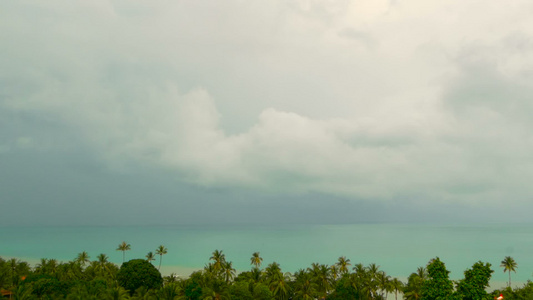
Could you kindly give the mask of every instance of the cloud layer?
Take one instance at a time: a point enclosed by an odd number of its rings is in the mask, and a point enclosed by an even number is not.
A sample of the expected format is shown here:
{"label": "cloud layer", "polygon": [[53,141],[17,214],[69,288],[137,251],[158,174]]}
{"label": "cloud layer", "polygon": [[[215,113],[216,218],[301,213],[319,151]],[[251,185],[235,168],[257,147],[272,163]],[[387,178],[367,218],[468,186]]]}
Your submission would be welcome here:
{"label": "cloud layer", "polygon": [[[135,1],[49,2],[7,1],[0,13],[0,41],[4,46],[0,58],[0,104],[5,125],[12,114],[47,123],[47,128],[18,119],[27,129],[9,128],[9,138],[0,145],[0,155],[23,148],[44,151],[82,145],[113,168],[122,169],[133,164],[144,164],[172,171],[177,180],[208,188],[249,189],[268,193],[293,194],[316,193],[377,201],[406,200],[494,205],[506,201],[521,203],[528,201],[532,192],[527,180],[533,175],[532,126],[533,22],[530,17],[533,7],[529,1],[500,2],[496,1],[307,1],[229,1],[219,5],[209,1],[144,3]],[[73,140],[64,140],[65,129],[77,137]]]}

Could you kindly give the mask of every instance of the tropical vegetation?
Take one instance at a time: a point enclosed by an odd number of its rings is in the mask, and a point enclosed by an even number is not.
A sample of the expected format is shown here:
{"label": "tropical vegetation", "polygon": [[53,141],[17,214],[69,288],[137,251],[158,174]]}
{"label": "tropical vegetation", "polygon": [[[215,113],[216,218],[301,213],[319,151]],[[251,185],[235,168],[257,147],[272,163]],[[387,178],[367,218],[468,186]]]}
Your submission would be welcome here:
{"label": "tropical vegetation", "polygon": [[[80,252],[72,261],[60,262],[54,259],[42,259],[34,266],[15,258],[8,259],[0,258],[0,289],[5,296],[14,299],[233,299],[285,300],[340,299],[405,299],[493,299],[501,294],[507,299],[533,299],[533,283],[529,282],[522,287],[511,288],[509,278],[509,286],[504,289],[487,292],[492,273],[491,264],[479,261],[464,272],[464,278],[456,281],[449,279],[449,273],[444,262],[437,257],[429,261],[427,265],[419,268],[408,276],[406,282],[391,276],[374,263],[366,265],[359,263],[352,265],[351,260],[343,256],[331,265],[314,263],[293,273],[284,272],[278,263],[274,262],[262,267],[263,259],[259,252],[254,252],[250,259],[250,269],[238,272],[222,250],[214,250],[203,270],[194,271],[188,278],[181,278],[173,274],[163,277],[160,272],[162,256],[168,253],[168,249],[161,244],[154,252],[149,252],[145,258],[138,258],[123,262],[121,266],[109,262],[106,254],[99,254],[93,261],[86,251]],[[506,256],[501,265],[505,272],[516,271],[517,263],[511,258]],[[132,247],[124,242],[116,249],[124,253]],[[159,269],[152,265],[159,254]]]}

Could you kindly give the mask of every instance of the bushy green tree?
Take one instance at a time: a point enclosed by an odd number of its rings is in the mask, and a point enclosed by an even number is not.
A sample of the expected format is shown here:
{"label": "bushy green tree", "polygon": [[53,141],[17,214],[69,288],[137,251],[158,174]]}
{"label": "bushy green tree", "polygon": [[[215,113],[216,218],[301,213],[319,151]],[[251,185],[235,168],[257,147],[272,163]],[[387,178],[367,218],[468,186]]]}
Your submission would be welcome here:
{"label": "bushy green tree", "polygon": [[143,286],[149,289],[159,289],[162,285],[163,279],[159,271],[150,263],[143,259],[134,259],[122,264],[117,275],[117,281],[118,283],[132,294],[139,288]]}
{"label": "bushy green tree", "polygon": [[422,289],[422,299],[429,300],[448,300],[453,299],[453,282],[449,278],[449,272],[446,268],[444,263],[437,257],[429,262],[427,267],[428,275],[428,279],[423,282]]}
{"label": "bushy green tree", "polygon": [[461,299],[468,300],[472,300],[487,299],[488,295],[486,289],[489,285],[490,278],[492,273],[495,272],[491,268],[491,264],[478,261],[473,265],[471,269],[468,269],[464,272],[465,278],[459,281],[457,285],[457,296]]}

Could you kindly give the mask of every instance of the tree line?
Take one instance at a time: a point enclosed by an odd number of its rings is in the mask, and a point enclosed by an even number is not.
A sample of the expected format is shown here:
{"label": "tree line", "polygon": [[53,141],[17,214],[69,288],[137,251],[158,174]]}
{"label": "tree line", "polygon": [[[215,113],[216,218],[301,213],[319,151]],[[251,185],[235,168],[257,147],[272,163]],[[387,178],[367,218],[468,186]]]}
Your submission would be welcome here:
{"label": "tree line", "polygon": [[[3,295],[12,299],[200,299],[257,299],[261,300],[318,299],[362,299],[386,299],[390,295],[407,299],[493,299],[501,294],[506,299],[533,299],[533,283],[528,281],[523,287],[511,288],[511,272],[515,272],[518,266],[514,259],[508,256],[501,263],[504,272],[509,272],[508,286],[504,289],[487,292],[492,273],[491,264],[479,261],[464,271],[464,278],[456,281],[449,279],[449,272],[444,263],[437,257],[429,261],[427,265],[410,274],[405,282],[390,276],[376,264],[364,265],[360,263],[352,265],[351,260],[343,256],[333,265],[316,263],[292,273],[284,272],[276,261],[263,267],[263,259],[257,251],[250,258],[251,269],[238,274],[231,261],[227,261],[223,251],[215,250],[204,268],[193,273],[187,278],[181,278],[173,274],[162,277],[160,271],[163,256],[169,251],[162,245],[145,257],[126,261],[126,253],[132,246],[123,241],[115,250],[123,252],[123,262],[121,266],[109,262],[106,254],[99,255],[92,261],[86,251],[81,252],[72,261],[60,262],[54,259],[42,259],[33,268],[26,262],[14,258],[6,260],[0,257],[0,289]],[[152,264],[157,254],[159,258],[158,268]]]}

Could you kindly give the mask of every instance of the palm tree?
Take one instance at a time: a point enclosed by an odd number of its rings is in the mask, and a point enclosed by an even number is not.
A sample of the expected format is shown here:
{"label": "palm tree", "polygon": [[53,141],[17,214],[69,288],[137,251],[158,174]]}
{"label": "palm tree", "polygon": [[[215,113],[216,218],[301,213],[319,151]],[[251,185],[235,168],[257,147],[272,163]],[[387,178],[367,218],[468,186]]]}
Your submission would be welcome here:
{"label": "palm tree", "polygon": [[331,265],[330,268],[331,275],[334,282],[337,280],[339,273],[339,267],[335,264],[333,265]]}
{"label": "palm tree", "polygon": [[505,268],[504,269],[504,272],[508,272],[509,274],[509,281],[508,286],[511,287],[511,278],[510,271],[512,271],[516,273],[517,264],[515,260],[511,257],[510,256],[506,256],[501,262],[500,268],[501,267]]}
{"label": "palm tree", "polygon": [[178,279],[179,279],[177,274],[172,272],[167,277],[166,275],[163,279],[165,284],[172,283],[174,283],[178,281]]}
{"label": "palm tree", "polygon": [[282,274],[282,276],[274,280],[269,283],[269,287],[275,299],[285,300],[289,298],[290,286],[289,284],[290,280],[290,276],[287,274]]}
{"label": "palm tree", "polygon": [[355,272],[357,274],[361,275],[361,276],[366,273],[366,269],[363,264],[359,263],[357,264],[352,268]]}
{"label": "palm tree", "polygon": [[275,298],[283,300],[288,299],[290,290],[289,281],[290,283],[290,277],[288,273],[284,274],[281,269],[279,263],[273,262],[265,268],[265,282],[269,287],[272,293]]}
{"label": "palm tree", "polygon": [[86,251],[82,251],[84,252],[79,253],[76,258],[75,261],[78,263],[83,267],[85,266],[85,264],[90,262],[90,257]]}
{"label": "palm tree", "polygon": [[178,298],[180,294],[180,289],[177,283],[169,283],[169,284],[165,284],[162,288],[158,290],[157,295],[157,296],[161,297],[157,299],[178,299]]}
{"label": "palm tree", "polygon": [[[21,284],[23,285],[19,285],[16,289],[14,289],[13,295],[13,299],[19,300],[25,300],[34,299],[32,296],[32,290],[31,285]],[[12,297],[8,298],[11,299],[11,298]]]}
{"label": "palm tree", "polygon": [[97,257],[99,264],[103,265],[108,262],[108,256],[105,254],[102,253],[97,256]]}
{"label": "palm tree", "polygon": [[279,264],[275,262],[273,262],[266,267],[264,271],[265,273],[265,278],[268,282],[272,280],[276,279],[283,276],[283,274],[282,272]]}
{"label": "palm tree", "polygon": [[142,286],[136,290],[133,296],[133,299],[140,299],[138,300],[145,299],[154,299],[152,298],[153,294],[153,290],[151,291],[146,287],[144,286]]}
{"label": "palm tree", "polygon": [[408,281],[403,290],[404,295],[404,299],[409,300],[418,300],[422,298],[421,294],[422,286],[424,282],[427,278],[427,270],[423,267],[419,267],[416,273],[412,273],[408,278]]}
{"label": "palm tree", "polygon": [[35,268],[35,272],[38,274],[42,274],[55,275],[55,274],[57,270],[57,260],[55,259],[41,259],[39,264],[37,264]]}
{"label": "palm tree", "polygon": [[155,260],[155,256],[153,252],[149,251],[151,252],[148,252],[146,256],[145,256],[148,262],[150,262],[150,263]]}
{"label": "palm tree", "polygon": [[373,297],[376,297],[379,286],[379,274],[380,272],[379,267],[381,266],[374,264],[376,263],[371,263],[367,268],[367,273],[369,276],[369,280],[367,283],[367,287]]}
{"label": "palm tree", "polygon": [[316,285],[318,293],[324,298],[326,297],[332,287],[332,279],[331,272],[330,268],[326,265],[319,264],[314,262],[311,267],[312,268],[308,268],[309,274],[310,272],[312,282]]}
{"label": "palm tree", "polygon": [[348,259],[344,256],[338,258],[337,266],[339,267],[339,270],[341,274],[345,274],[348,273],[348,268],[351,264],[350,261],[350,259]]}
{"label": "palm tree", "polygon": [[370,292],[368,288],[369,277],[367,269],[363,264],[359,263],[352,268],[354,272],[354,273],[350,274],[350,280],[351,284],[359,293],[364,294],[368,297],[371,297],[367,294]]}
{"label": "palm tree", "polygon": [[[11,286],[13,287],[17,286],[20,281],[22,277],[28,275],[30,272],[30,267],[28,263],[15,258],[12,258],[7,261],[6,262],[6,271],[7,271],[5,275],[10,275],[11,279]],[[6,276],[6,280],[7,278],[9,276]]]}
{"label": "palm tree", "polygon": [[377,278],[380,290],[381,290],[381,296],[383,299],[387,299],[387,294],[393,290],[391,284],[391,277],[384,272],[385,271],[382,271],[378,272]]}
{"label": "palm tree", "polygon": [[108,299],[119,300],[125,300],[130,299],[129,292],[122,287],[120,286],[116,286],[107,289],[106,292]]}
{"label": "palm tree", "polygon": [[123,241],[122,243],[118,245],[117,251],[122,251],[123,253],[123,264],[125,260],[125,251],[131,250],[131,245]]}
{"label": "palm tree", "polygon": [[260,269],[256,268],[253,268],[249,273],[249,280],[255,284],[261,281],[262,277],[262,273]]}
{"label": "palm tree", "polygon": [[156,254],[160,256],[160,262],[158,270],[160,270],[161,265],[162,261],[162,256],[168,253],[167,248],[162,245],[160,245],[156,250]]}
{"label": "palm tree", "polygon": [[404,285],[402,281],[401,281],[397,278],[393,278],[391,281],[391,286],[393,290],[395,293],[395,299],[397,300],[398,293],[399,291],[402,292],[404,287]]}
{"label": "palm tree", "polygon": [[235,278],[236,271],[232,266],[232,262],[224,262],[223,265],[223,272],[224,278],[227,284],[228,283]]}
{"label": "palm tree", "polygon": [[108,271],[106,270],[110,269],[107,267],[108,261],[108,256],[102,253],[97,256],[98,261],[97,262],[97,272],[101,275],[102,275]]}
{"label": "palm tree", "polygon": [[312,283],[308,280],[302,282],[298,282],[295,286],[295,295],[294,299],[311,300],[316,299],[315,295],[317,294],[314,283]]}
{"label": "palm tree", "polygon": [[257,268],[259,268],[263,260],[264,259],[260,257],[260,253],[258,252],[254,252],[251,258],[251,264],[255,266]]}
{"label": "palm tree", "polygon": [[213,264],[213,268],[215,272],[219,272],[222,270],[224,262],[225,262],[225,254],[223,254],[221,250],[215,250],[210,258],[214,263]]}
{"label": "palm tree", "polygon": [[418,267],[416,273],[421,280],[424,281],[426,280],[428,276],[428,272],[426,268],[424,267]]}
{"label": "palm tree", "polygon": [[294,274],[295,279],[294,282],[294,299],[311,300],[316,298],[318,294],[317,290],[317,286],[312,280],[312,274],[304,270],[301,269]]}

